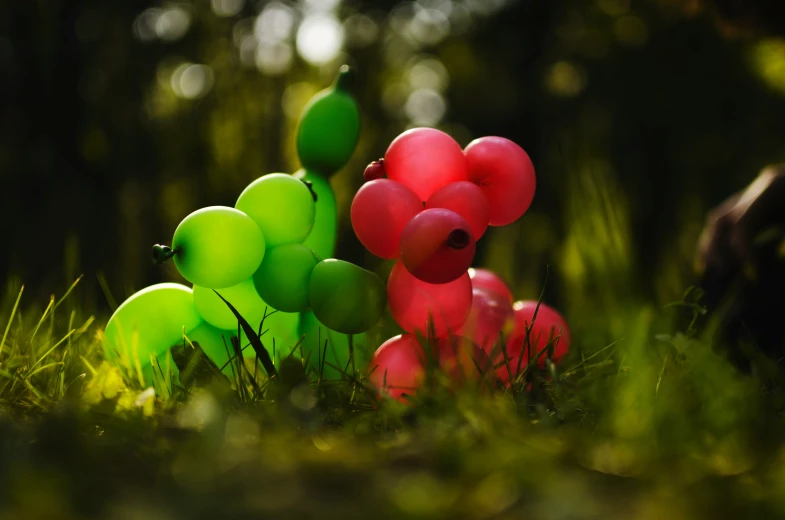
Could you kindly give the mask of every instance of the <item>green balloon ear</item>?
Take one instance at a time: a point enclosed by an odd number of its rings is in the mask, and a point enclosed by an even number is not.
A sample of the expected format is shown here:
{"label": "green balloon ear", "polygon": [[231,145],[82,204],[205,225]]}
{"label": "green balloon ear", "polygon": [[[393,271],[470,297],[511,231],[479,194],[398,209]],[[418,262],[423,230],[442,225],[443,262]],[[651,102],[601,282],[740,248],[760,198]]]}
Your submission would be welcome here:
{"label": "green balloon ear", "polygon": [[360,128],[360,115],[358,106],[349,91],[354,81],[354,72],[347,66],[343,66],[332,86],[314,96],[306,106],[299,122],[296,141],[298,154],[302,165],[325,176],[330,176],[343,167],[349,160],[357,144]]}

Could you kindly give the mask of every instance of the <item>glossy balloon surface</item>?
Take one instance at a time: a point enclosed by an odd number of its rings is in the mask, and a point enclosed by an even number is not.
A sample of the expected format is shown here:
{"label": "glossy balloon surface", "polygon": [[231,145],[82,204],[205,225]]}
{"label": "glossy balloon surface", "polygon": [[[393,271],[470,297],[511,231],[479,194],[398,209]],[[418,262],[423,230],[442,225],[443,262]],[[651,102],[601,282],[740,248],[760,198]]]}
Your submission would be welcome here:
{"label": "glossy balloon surface", "polygon": [[346,84],[351,72],[342,72],[335,85],[314,96],[306,106],[299,122],[296,140],[298,154],[302,165],[323,175],[328,176],[339,170],[349,161],[358,141],[360,129],[360,113],[354,98],[348,93]]}
{"label": "glossy balloon surface", "polygon": [[475,382],[481,379],[494,380],[492,365],[487,353],[468,338],[457,336],[450,336],[437,340],[436,349],[438,353],[438,365],[441,371],[449,376],[451,380],[459,386],[469,382]]}
{"label": "glossy balloon surface", "polygon": [[463,217],[470,226],[476,241],[480,239],[488,227],[490,210],[487,198],[480,187],[468,181],[460,181],[446,185],[431,195],[426,202],[426,209],[441,208],[451,210]]}
{"label": "glossy balloon surface", "polygon": [[422,211],[409,221],[401,233],[400,248],[400,257],[409,272],[422,281],[435,284],[447,283],[457,279],[467,272],[474,259],[476,244],[471,229],[466,221],[458,214],[447,209],[435,208]]}
{"label": "glossy balloon surface", "polygon": [[457,330],[466,320],[471,306],[472,298],[471,282],[467,272],[456,280],[445,284],[430,284],[420,280],[407,271],[402,262],[398,262],[393,268],[387,283],[388,301],[392,315],[401,328],[409,333],[417,331],[427,336],[429,332],[428,322],[432,319],[436,337],[443,337]]}
{"label": "glossy balloon surface", "polygon": [[384,157],[384,166],[388,178],[404,184],[417,194],[421,202],[425,202],[434,192],[453,182],[469,180],[468,164],[459,144],[446,133],[432,128],[415,128],[400,134],[389,146]]}
{"label": "glossy balloon surface", "polygon": [[261,229],[268,248],[291,243],[301,243],[308,235],[313,227],[316,208],[312,193],[302,181],[289,174],[273,173],[262,176],[247,186],[238,199],[235,205],[237,209],[246,213]]}
{"label": "glossy balloon surface", "polygon": [[300,312],[309,308],[309,282],[313,268],[321,261],[311,249],[299,244],[285,244],[267,250],[264,260],[253,277],[253,282],[259,295],[265,301],[277,309],[286,312]]}
{"label": "glossy balloon surface", "polygon": [[369,380],[376,388],[388,396],[401,402],[407,402],[406,396],[414,395],[423,382],[425,374],[424,362],[425,358],[423,350],[416,337],[411,334],[403,334],[390,339],[381,345],[374,354],[369,364]]}
{"label": "glossy balloon surface", "polygon": [[238,320],[221,298],[217,295],[215,291],[232,304],[249,324],[256,328],[264,315],[266,304],[258,295],[252,279],[248,278],[239,284],[228,288],[215,290],[202,287],[197,285],[193,289],[193,296],[197,311],[204,320],[214,327],[224,330],[236,330],[238,326]]}
{"label": "glossy balloon surface", "polygon": [[183,277],[195,285],[217,289],[233,286],[250,277],[256,270],[263,259],[265,248],[265,238],[259,228],[249,216],[234,208],[215,206],[201,209],[190,214],[179,224],[174,234],[172,248],[175,252],[174,263]]}
{"label": "glossy balloon surface", "polygon": [[500,341],[502,332],[510,333],[514,324],[512,304],[503,295],[480,288],[472,288],[472,304],[468,317],[457,333],[471,339],[488,353],[492,351],[494,345]]}
{"label": "glossy balloon surface", "polygon": [[373,254],[386,259],[398,258],[400,251],[400,240],[401,232],[411,219],[423,209],[422,203],[414,192],[402,184],[388,179],[379,179],[365,183],[358,191],[353,200],[351,208],[351,219],[353,228],[358,238],[365,248]]}
{"label": "glossy balloon surface", "polygon": [[331,258],[335,252],[338,227],[338,216],[335,196],[328,180],[312,171],[302,169],[294,174],[295,178],[311,182],[313,190],[317,197],[313,227],[302,244],[312,250],[321,258]]}
{"label": "glossy balloon surface", "polygon": [[113,314],[107,324],[104,333],[104,345],[107,358],[116,360],[133,369],[137,358],[141,367],[150,365],[150,356],[159,356],[175,345],[182,342],[183,332],[187,333],[201,324],[202,320],[194,306],[192,290],[182,285],[173,283],[163,283],[148,287],[136,293],[121,304]]}
{"label": "glossy balloon surface", "polygon": [[[224,330],[214,327],[208,323],[204,323],[187,334],[189,341],[198,343],[201,349],[216,366],[229,378],[233,378],[237,371],[237,363],[233,361],[234,368],[229,365],[229,360],[234,356],[233,349],[231,342],[231,337],[237,336],[237,330]],[[243,357],[253,357],[254,353],[253,349],[249,347],[243,353]]]}
{"label": "glossy balloon surface", "polygon": [[530,206],[534,196],[536,185],[535,170],[527,153],[519,146],[510,140],[500,137],[482,137],[469,144],[465,149],[470,181],[482,188],[489,202],[490,214],[489,225],[500,226],[510,224],[522,216]]}
{"label": "glossy balloon surface", "polygon": [[385,309],[385,286],[381,279],[374,273],[342,260],[329,259],[321,262],[313,269],[310,280],[309,291],[310,302],[314,314],[318,320],[335,331],[346,334],[356,334],[366,331],[379,321]]}
{"label": "glossy balloon surface", "polygon": [[[510,360],[511,369],[514,379],[527,364],[529,357],[533,357],[548,346],[549,342],[554,339],[552,360],[558,364],[568,353],[571,343],[571,335],[567,322],[560,313],[548,305],[540,304],[536,317],[534,315],[537,304],[536,300],[514,302],[514,328],[506,344],[507,353]],[[499,378],[508,385],[509,373],[506,366],[502,366],[497,371]],[[546,350],[539,358],[539,366],[545,366],[548,353]],[[531,349],[526,348],[526,329],[531,326],[529,344]],[[496,364],[503,362],[503,358],[496,359]]]}
{"label": "glossy balloon surface", "polygon": [[[345,373],[351,375],[352,371],[349,343],[349,336],[330,329],[319,321],[313,313],[309,311],[301,313],[298,331],[302,339],[303,356],[308,360],[309,366],[328,380],[339,380],[343,378]],[[352,335],[354,351],[354,369],[359,370],[365,370],[369,362],[369,355],[366,350],[366,334],[361,334]]]}
{"label": "glossy balloon surface", "polygon": [[514,300],[513,293],[508,284],[498,275],[489,269],[479,268],[470,268],[469,273],[471,280],[473,289],[483,289],[497,293],[505,297],[512,304]]}

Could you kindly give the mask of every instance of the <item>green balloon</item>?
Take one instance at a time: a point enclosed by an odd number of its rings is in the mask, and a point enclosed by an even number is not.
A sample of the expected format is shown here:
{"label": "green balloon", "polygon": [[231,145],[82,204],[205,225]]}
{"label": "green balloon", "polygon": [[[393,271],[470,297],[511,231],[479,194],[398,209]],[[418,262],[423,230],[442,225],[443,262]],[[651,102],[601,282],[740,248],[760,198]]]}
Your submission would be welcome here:
{"label": "green balloon", "polygon": [[360,128],[360,114],[356,101],[348,92],[353,72],[347,67],[343,67],[333,86],[315,95],[306,106],[299,122],[296,140],[298,154],[302,165],[323,175],[329,176],[341,169],[349,160],[357,144]]}
{"label": "green balloon", "polygon": [[175,231],[173,240],[174,262],[181,275],[195,285],[213,289],[231,287],[250,277],[260,265],[265,251],[265,238],[259,228],[249,216],[234,208],[215,206],[201,209],[190,214],[181,222]]}
{"label": "green balloon", "polygon": [[246,187],[239,197],[235,206],[239,210],[248,214],[262,231],[268,248],[291,243],[301,243],[308,235],[314,223],[315,203],[313,195],[306,184],[288,174],[275,173],[262,176]]}
{"label": "green balloon", "polygon": [[333,259],[321,261],[313,270],[310,278],[309,293],[313,313],[320,321],[333,330],[346,334],[355,334],[367,331],[381,318],[386,304],[386,291],[384,283],[376,274],[345,261]]}
{"label": "green balloon", "polygon": [[321,258],[330,258],[335,254],[335,250],[338,226],[338,215],[335,197],[332,189],[327,179],[310,170],[302,169],[294,174],[295,178],[312,182],[312,191],[317,195],[314,224],[309,234],[302,244],[311,249]]}
{"label": "green balloon", "polygon": [[[197,342],[202,350],[219,369],[221,369],[223,374],[231,378],[233,375],[233,368],[229,365],[230,355],[233,351],[230,337],[237,336],[237,330],[222,330],[211,325],[205,322],[198,327],[186,335],[191,342]],[[250,347],[242,352],[244,357],[254,357],[254,350]],[[243,338],[241,338],[241,347],[243,344]],[[231,363],[236,366],[237,363]]]}
{"label": "green balloon", "polygon": [[309,281],[312,270],[321,261],[312,250],[300,244],[284,244],[268,250],[262,263],[254,275],[253,280],[256,290],[261,297],[279,310],[287,312],[300,312],[309,308]]}
{"label": "green balloon", "polygon": [[[264,316],[266,304],[257,293],[252,277],[234,286],[216,291],[234,306],[248,323],[256,329]],[[221,300],[214,290],[194,285],[193,292],[194,302],[197,310],[203,319],[211,325],[220,329],[228,330],[237,329],[238,321],[225,302]],[[270,307],[268,313],[274,311]]]}
{"label": "green balloon", "polygon": [[151,364],[150,357],[157,356],[161,360],[171,347],[181,342],[183,333],[187,333],[199,326],[202,321],[196,310],[191,289],[177,283],[163,283],[148,287],[134,294],[119,306],[107,323],[104,334],[104,345],[107,359],[120,362],[132,368],[136,367],[135,358],[139,360],[139,365],[143,368]]}
{"label": "green balloon", "polygon": [[[351,374],[349,336],[330,329],[320,322],[312,312],[308,311],[300,314],[299,333],[302,338],[303,354],[308,361],[309,366],[318,371],[323,369],[322,374],[325,378],[333,380],[340,379],[345,371]],[[366,334],[352,335],[354,351],[354,367],[358,370],[364,370],[370,362],[370,356],[366,349]],[[325,351],[325,340],[327,344]]]}
{"label": "green balloon", "polygon": [[[256,358],[256,352],[243,332],[238,336],[237,328],[222,330],[204,322],[198,327],[186,335],[190,341],[197,341],[204,352],[227,376],[232,377],[231,367],[227,365],[233,350],[231,343],[231,337],[240,337],[240,346],[244,358]],[[300,336],[297,329],[300,314],[294,313],[273,312],[271,308],[267,313],[272,313],[265,318],[261,339],[263,345],[276,364],[285,356],[289,354],[297,343]]]}

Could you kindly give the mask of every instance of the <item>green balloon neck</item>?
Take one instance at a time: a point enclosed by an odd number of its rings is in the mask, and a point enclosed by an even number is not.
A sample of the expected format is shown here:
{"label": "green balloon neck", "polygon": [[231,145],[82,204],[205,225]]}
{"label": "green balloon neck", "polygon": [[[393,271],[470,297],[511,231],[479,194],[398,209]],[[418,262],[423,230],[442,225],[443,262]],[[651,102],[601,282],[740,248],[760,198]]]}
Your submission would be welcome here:
{"label": "green balloon neck", "polygon": [[156,244],[152,249],[152,261],[154,265],[161,265],[176,255],[179,251],[168,246]]}
{"label": "green balloon neck", "polygon": [[335,90],[350,94],[355,82],[356,72],[347,65],[343,65],[340,69],[334,85]]}

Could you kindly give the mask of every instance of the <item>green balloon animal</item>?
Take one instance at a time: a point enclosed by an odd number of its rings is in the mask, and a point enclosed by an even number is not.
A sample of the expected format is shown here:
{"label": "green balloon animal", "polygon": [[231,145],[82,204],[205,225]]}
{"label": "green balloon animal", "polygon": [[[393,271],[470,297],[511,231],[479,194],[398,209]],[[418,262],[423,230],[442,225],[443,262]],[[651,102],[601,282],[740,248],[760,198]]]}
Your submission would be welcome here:
{"label": "green balloon animal", "polygon": [[139,291],[120,306],[108,322],[105,337],[107,358],[140,368],[148,383],[151,365],[172,347],[187,340],[198,343],[207,356],[230,378],[233,370],[231,337],[239,337],[243,356],[258,355],[245,328],[238,327],[238,318],[226,302],[246,321],[250,332],[259,336],[270,357],[279,360],[296,350],[300,340],[306,352],[311,352],[322,328],[331,348],[329,360],[339,365],[349,359],[348,334],[363,342],[363,333],[380,320],[386,303],[385,285],[377,275],[350,263],[332,258],[335,252],[337,229],[337,202],[328,179],[347,164],[359,139],[360,112],[349,91],[354,73],[344,65],[332,86],[313,97],[305,108],[298,125],[296,143],[302,169],[294,174],[272,173],[256,179],[240,194],[234,208],[216,206],[202,209],[187,216],[175,230],[171,246],[153,246],[153,263],[160,264],[172,258],[181,276],[193,284],[193,289],[177,284],[161,284]]}

